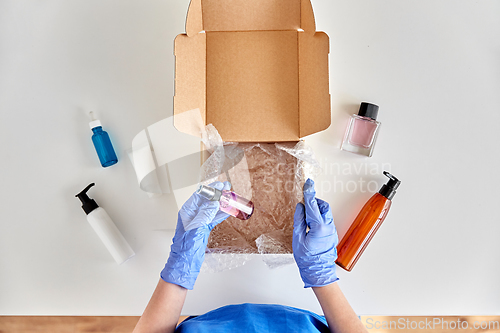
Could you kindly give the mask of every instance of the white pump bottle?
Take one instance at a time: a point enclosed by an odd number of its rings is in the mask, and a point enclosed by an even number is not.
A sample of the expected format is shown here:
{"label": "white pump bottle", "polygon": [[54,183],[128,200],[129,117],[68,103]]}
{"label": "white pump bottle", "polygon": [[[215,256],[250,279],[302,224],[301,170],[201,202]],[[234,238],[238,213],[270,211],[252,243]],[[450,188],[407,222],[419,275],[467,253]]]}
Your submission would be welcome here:
{"label": "white pump bottle", "polygon": [[120,264],[126,261],[130,258],[135,255],[135,253],[130,246],[104,209],[98,206],[95,200],[88,198],[87,191],[96,184],[92,183],[83,190],[83,191],[76,195],[82,202],[82,208],[87,215],[87,219],[90,224],[113,257],[116,262]]}

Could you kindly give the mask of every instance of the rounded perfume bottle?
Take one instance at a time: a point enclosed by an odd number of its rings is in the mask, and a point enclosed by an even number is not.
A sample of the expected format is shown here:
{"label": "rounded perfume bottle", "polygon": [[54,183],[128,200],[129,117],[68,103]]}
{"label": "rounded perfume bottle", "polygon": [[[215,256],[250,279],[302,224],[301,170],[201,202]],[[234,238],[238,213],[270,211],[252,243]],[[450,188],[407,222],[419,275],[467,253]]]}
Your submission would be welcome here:
{"label": "rounded perfume bottle", "polygon": [[231,191],[225,190],[222,193],[220,200],[220,210],[225,212],[229,214],[242,220],[246,220],[250,218],[254,210],[254,206],[252,202],[242,197]]}
{"label": "rounded perfume bottle", "polygon": [[220,204],[219,209],[226,213],[242,220],[246,220],[250,218],[253,213],[254,209],[254,205],[251,201],[246,199],[231,191],[227,190],[222,191],[218,189],[208,186],[204,185],[200,185],[196,191],[199,194],[209,200],[214,201],[219,201]]}

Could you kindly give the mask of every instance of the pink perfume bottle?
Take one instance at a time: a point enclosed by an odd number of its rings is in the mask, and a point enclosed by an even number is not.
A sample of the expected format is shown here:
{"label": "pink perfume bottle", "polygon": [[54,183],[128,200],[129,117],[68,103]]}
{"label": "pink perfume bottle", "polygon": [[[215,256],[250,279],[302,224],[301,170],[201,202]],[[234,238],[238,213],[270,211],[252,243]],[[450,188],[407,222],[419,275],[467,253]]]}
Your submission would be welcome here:
{"label": "pink perfume bottle", "polygon": [[231,191],[227,190],[222,190],[222,191],[212,187],[204,185],[200,185],[196,192],[207,199],[213,201],[220,201],[220,210],[242,220],[246,220],[250,218],[254,210],[254,206],[252,202],[246,199]]}
{"label": "pink perfume bottle", "polygon": [[376,120],[378,113],[379,106],[370,103],[362,102],[358,114],[353,114],[348,125],[341,148],[343,150],[359,154],[368,156],[368,157],[372,156],[373,150],[381,123]]}

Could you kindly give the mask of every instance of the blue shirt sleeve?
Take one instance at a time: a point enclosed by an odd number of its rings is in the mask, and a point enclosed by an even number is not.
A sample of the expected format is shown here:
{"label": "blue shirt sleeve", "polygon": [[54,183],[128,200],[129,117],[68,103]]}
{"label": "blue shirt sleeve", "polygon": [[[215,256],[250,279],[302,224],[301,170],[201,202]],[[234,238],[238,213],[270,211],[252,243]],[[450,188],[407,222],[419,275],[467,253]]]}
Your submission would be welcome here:
{"label": "blue shirt sleeve", "polygon": [[258,304],[240,304],[238,305],[228,305],[199,316],[193,317],[189,317],[178,326],[175,332],[180,333],[201,332],[199,333],[211,332],[225,333],[228,332],[295,332],[299,333],[308,332],[329,332],[325,318],[309,311],[280,305]]}

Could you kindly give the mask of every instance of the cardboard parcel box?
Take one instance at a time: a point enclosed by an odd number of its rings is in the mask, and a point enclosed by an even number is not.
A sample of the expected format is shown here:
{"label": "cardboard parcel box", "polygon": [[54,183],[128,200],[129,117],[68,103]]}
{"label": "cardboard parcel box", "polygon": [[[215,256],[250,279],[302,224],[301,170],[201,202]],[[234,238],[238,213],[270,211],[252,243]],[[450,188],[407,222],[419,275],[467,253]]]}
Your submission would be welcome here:
{"label": "cardboard parcel box", "polygon": [[[330,103],[328,66],[329,38],[324,32],[315,32],[315,21],[310,0],[192,0],[187,14],[186,33],[178,35],[175,40],[175,76],[174,125],[179,131],[199,136],[177,115],[199,108],[204,125],[213,124],[225,142],[258,142],[263,143],[298,142],[302,137],[327,129],[330,124]],[[284,217],[293,225],[293,207],[291,216]],[[256,215],[246,223],[255,223]]]}

